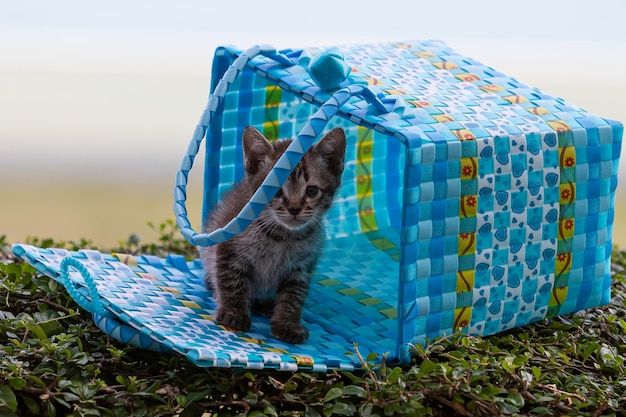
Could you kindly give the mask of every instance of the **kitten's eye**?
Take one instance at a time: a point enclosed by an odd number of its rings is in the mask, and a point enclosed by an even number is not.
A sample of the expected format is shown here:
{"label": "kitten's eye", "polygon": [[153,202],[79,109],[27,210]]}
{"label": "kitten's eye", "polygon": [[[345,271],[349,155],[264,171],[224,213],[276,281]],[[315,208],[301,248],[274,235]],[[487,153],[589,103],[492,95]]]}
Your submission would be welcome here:
{"label": "kitten's eye", "polygon": [[319,192],[319,188],[316,186],[308,186],[306,189],[306,195],[310,197],[314,197]]}
{"label": "kitten's eye", "polygon": [[280,189],[276,192],[275,197],[275,198],[279,198],[283,196],[283,192],[282,189]]}

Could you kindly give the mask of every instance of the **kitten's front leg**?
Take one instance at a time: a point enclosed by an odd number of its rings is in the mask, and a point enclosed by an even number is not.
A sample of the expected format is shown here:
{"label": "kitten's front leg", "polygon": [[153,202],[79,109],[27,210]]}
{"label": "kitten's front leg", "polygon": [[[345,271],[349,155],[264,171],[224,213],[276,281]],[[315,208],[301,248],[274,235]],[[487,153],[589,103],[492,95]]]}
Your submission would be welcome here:
{"label": "kitten's front leg", "polygon": [[282,283],[278,289],[275,307],[271,322],[272,335],[277,338],[286,342],[296,344],[302,343],[308,338],[309,334],[308,330],[302,325],[301,320],[302,312],[309,286],[310,274],[303,271],[295,271]]}
{"label": "kitten's front leg", "polygon": [[216,281],[219,301],[216,316],[217,323],[232,329],[243,331],[249,330],[251,324],[249,306],[249,280],[247,272],[234,262],[228,257],[218,255],[218,259],[216,275]]}

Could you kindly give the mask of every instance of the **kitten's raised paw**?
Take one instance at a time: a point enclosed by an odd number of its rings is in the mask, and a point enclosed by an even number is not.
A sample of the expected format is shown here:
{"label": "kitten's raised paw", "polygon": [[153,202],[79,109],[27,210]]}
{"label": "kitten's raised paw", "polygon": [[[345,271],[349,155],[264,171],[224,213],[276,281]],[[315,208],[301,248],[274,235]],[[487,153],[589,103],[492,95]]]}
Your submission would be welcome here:
{"label": "kitten's raised paw", "polygon": [[276,338],[285,342],[293,344],[299,344],[305,342],[309,336],[309,332],[308,329],[299,323],[276,324],[272,323],[272,335]]}
{"label": "kitten's raised paw", "polygon": [[216,320],[218,324],[222,325],[230,329],[240,331],[247,331],[251,327],[251,323],[250,319],[249,314],[236,311],[223,311],[219,309],[216,315]]}

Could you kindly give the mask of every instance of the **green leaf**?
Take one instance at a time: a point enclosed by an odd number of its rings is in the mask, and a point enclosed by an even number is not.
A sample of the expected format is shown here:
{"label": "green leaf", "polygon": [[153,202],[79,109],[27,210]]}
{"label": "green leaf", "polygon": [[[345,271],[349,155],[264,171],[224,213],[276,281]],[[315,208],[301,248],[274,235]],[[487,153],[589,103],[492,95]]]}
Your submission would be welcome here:
{"label": "green leaf", "polygon": [[55,407],[52,401],[48,401],[47,404],[47,415],[50,417],[56,417],[57,412]]}
{"label": "green leaf", "polygon": [[366,381],[362,378],[357,376],[352,373],[348,372],[345,372],[344,375],[345,376],[350,379],[352,383],[357,384],[362,384]]}
{"label": "green leaf", "polygon": [[436,363],[428,359],[425,359],[420,365],[420,373],[423,377],[424,376],[428,375],[436,369],[439,368],[439,364]]}
{"label": "green leaf", "polygon": [[508,396],[507,399],[510,403],[519,408],[523,407],[525,405],[525,401],[523,397],[520,393],[515,391],[511,391]]}
{"label": "green leaf", "polygon": [[538,403],[552,402],[554,399],[552,396],[548,395],[540,395],[536,397],[535,401]]}
{"label": "green leaf", "polygon": [[355,414],[356,410],[355,406],[353,404],[341,402],[338,402],[334,404],[330,410],[330,415],[340,415],[351,416]]}
{"label": "green leaf", "polygon": [[400,379],[402,374],[403,374],[403,369],[399,367],[395,367],[389,375],[388,374],[387,380],[391,382],[396,382]]}
{"label": "green leaf", "polygon": [[45,383],[38,377],[34,375],[28,375],[28,377],[26,377],[34,383],[34,384],[40,388],[45,388],[47,387]]}
{"label": "green leaf", "polygon": [[335,399],[339,398],[343,395],[343,391],[342,389],[337,387],[332,387],[326,394],[323,400],[321,402],[326,403]]}
{"label": "green leaf", "polygon": [[318,411],[313,408],[312,408],[307,405],[305,407],[305,417],[321,417],[321,415]]}
{"label": "green leaf", "polygon": [[63,395],[64,400],[68,402],[78,402],[80,401],[80,397],[77,395],[73,393],[69,392],[65,392]]}
{"label": "green leaf", "polygon": [[48,342],[49,340],[45,332],[39,324],[33,322],[27,321],[25,321],[24,324],[27,329],[31,332],[35,334],[40,341],[44,342]]}
{"label": "green leaf", "polygon": [[585,362],[589,357],[593,353],[600,348],[599,344],[595,342],[590,342],[585,345],[585,347],[582,353],[582,361]]}
{"label": "green leaf", "polygon": [[367,396],[367,391],[363,388],[359,386],[353,385],[349,385],[344,387],[343,388],[342,390],[344,395],[349,396],[354,396],[362,398],[366,398]]}
{"label": "green leaf", "polygon": [[276,417],[278,416],[278,414],[276,410],[268,401],[264,401],[264,402],[266,405],[266,406],[263,411],[264,415]]}
{"label": "green leaf", "polygon": [[519,412],[519,408],[512,404],[506,403],[500,403],[500,410],[505,414],[513,414]]}
{"label": "green leaf", "polygon": [[18,403],[15,395],[10,387],[6,385],[0,385],[0,407],[5,407],[9,409],[9,410],[13,412],[17,411],[17,407]]}
{"label": "green leaf", "polygon": [[84,352],[78,352],[73,356],[71,360],[76,364],[79,365],[86,365],[89,361],[89,356]]}
{"label": "green leaf", "polygon": [[534,366],[531,369],[535,380],[539,380],[541,377],[542,373],[542,369],[538,367]]}
{"label": "green leaf", "polygon": [[61,379],[57,384],[58,387],[62,389],[72,386],[73,382],[71,380]]}
{"label": "green leaf", "polygon": [[371,404],[364,404],[359,407],[359,416],[364,417],[370,417],[372,414],[373,409],[373,405]]}
{"label": "green leaf", "polygon": [[19,391],[23,389],[27,384],[26,380],[25,380],[21,378],[14,377],[12,377],[8,379],[9,384],[14,390]]}
{"label": "green leaf", "polygon": [[198,392],[191,392],[187,394],[187,398],[188,402],[193,402],[198,401],[203,399],[208,395],[209,395],[211,391],[210,387],[206,389]]}
{"label": "green leaf", "polygon": [[258,402],[258,395],[254,393],[248,393],[245,398],[244,398],[247,403],[251,405],[256,405]]}
{"label": "green leaf", "polygon": [[536,407],[531,409],[529,414],[532,415],[553,415],[553,411],[546,407],[542,406],[538,407]]}
{"label": "green leaf", "polygon": [[621,371],[621,366],[625,359],[619,355],[615,347],[609,346],[603,343],[598,354],[597,354],[599,362],[601,362],[603,366],[602,369],[607,370],[611,370],[617,372]]}
{"label": "green leaf", "polygon": [[176,397],[176,401],[179,406],[184,408],[185,407],[189,404],[189,402],[186,395],[179,395]]}
{"label": "green leaf", "polygon": [[32,415],[40,415],[41,413],[41,408],[38,401],[37,401],[30,397],[26,395],[20,394],[20,399],[26,406]]}
{"label": "green leaf", "polygon": [[514,363],[514,361],[515,357],[511,356],[506,356],[501,363],[502,366],[507,372],[511,372],[517,368],[517,367]]}
{"label": "green leaf", "polygon": [[101,414],[99,410],[94,408],[87,408],[81,407],[80,412],[81,410],[81,416],[101,416]]}

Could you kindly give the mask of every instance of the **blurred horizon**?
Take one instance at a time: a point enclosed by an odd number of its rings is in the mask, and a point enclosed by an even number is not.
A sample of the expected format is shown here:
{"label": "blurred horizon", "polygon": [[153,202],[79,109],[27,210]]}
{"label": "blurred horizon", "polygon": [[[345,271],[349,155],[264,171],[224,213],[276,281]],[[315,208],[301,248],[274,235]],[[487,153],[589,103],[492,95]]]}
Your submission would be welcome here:
{"label": "blurred horizon", "polygon": [[[213,53],[217,46],[233,44],[243,49],[258,43],[271,44],[278,49],[404,40],[441,39],[452,48],[532,86],[562,98],[598,116],[626,122],[626,76],[626,3],[618,0],[602,1],[602,8],[582,0],[524,1],[509,12],[496,0],[478,0],[470,4],[447,0],[428,5],[411,1],[385,2],[385,10],[376,1],[344,2],[319,1],[302,13],[283,0],[264,5],[250,1],[214,4],[197,0],[175,2],[114,0],[101,5],[72,0],[4,3],[0,8],[0,190],[5,200],[0,207],[0,235],[6,234],[9,241],[23,241],[27,236],[50,237],[67,240],[85,238],[109,247],[132,233],[141,233],[147,240],[154,239],[145,225],[147,221],[160,222],[173,216],[171,197],[174,175],[208,98]],[[190,191],[190,221],[199,220],[202,172],[196,172]],[[626,163],[620,163],[619,210],[626,208]],[[626,248],[626,220],[616,216],[615,242]]]}

